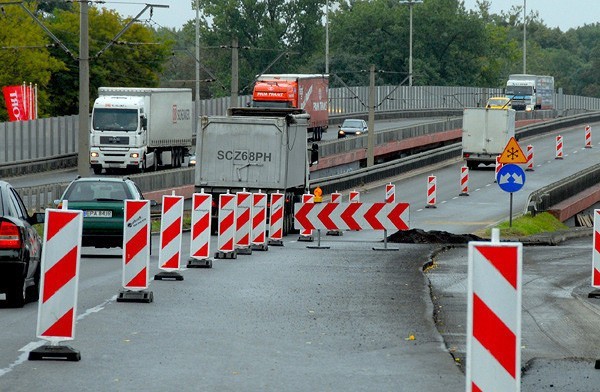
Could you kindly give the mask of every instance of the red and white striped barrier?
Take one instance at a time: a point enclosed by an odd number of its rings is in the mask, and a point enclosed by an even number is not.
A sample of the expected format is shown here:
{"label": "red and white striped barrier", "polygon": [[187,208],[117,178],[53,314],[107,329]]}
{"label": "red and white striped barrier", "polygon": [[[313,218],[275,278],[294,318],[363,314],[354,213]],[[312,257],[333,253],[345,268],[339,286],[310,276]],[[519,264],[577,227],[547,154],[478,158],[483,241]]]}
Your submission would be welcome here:
{"label": "red and white striped barrier", "polygon": [[[312,229],[301,229],[300,231],[300,235],[298,239],[298,241],[312,242],[314,239],[312,235]],[[302,203],[314,203],[314,198],[313,194],[307,193],[309,194],[303,194],[302,197]]]}
{"label": "red and white striped barrier", "polygon": [[284,204],[284,194],[277,192],[270,194],[269,231],[269,236],[268,245],[277,246],[283,246],[283,240],[282,242],[283,232]]}
{"label": "red and white striped barrier", "polygon": [[395,185],[391,183],[387,184],[386,183],[385,193],[386,191],[385,198],[385,202],[388,203],[394,203],[395,201]]}
{"label": "red and white striped barrier", "polygon": [[190,252],[190,257],[188,261],[187,267],[191,267],[195,268],[199,267],[212,268],[212,261],[210,258],[210,242],[212,225],[211,220],[212,195],[205,193],[203,188],[200,193],[193,193],[192,198],[191,229]]}
{"label": "red and white striped barrier", "polygon": [[[336,191],[331,194],[331,203],[335,203],[337,204],[342,203],[342,194]],[[337,236],[341,236],[343,235],[343,231],[339,230],[328,230],[326,234],[327,235]]]}
{"label": "red and white striped barrier", "polygon": [[162,200],[160,238],[158,268],[162,271],[153,278],[156,280],[183,280],[183,276],[178,273],[181,265],[181,248],[182,240],[183,218],[184,196],[171,195],[163,195]]}
{"label": "red and white striped barrier", "polygon": [[585,129],[585,148],[592,148],[592,140],[591,127],[588,125],[586,125],[584,131]]}
{"label": "red and white striped barrier", "polygon": [[355,190],[349,192],[349,202],[352,203],[356,203],[360,202],[360,192]]}
{"label": "red and white striped barrier", "polygon": [[563,159],[563,138],[561,135],[557,135],[556,138],[556,154],[555,159]]}
{"label": "red and white striped barrier", "polygon": [[501,156],[502,155],[498,155],[495,159],[495,167],[494,182],[497,182],[497,177],[500,170],[503,166],[504,165],[500,162]]}
{"label": "red and white striped barrier", "polygon": [[407,230],[409,222],[409,203],[403,203],[312,203],[295,203],[295,227],[300,230]]}
{"label": "red and white striped barrier", "polygon": [[532,145],[527,145],[526,150],[527,162],[526,171],[534,171],[534,149]]}
{"label": "red and white striped barrier", "polygon": [[251,246],[253,250],[267,251],[268,249],[266,234],[267,206],[267,194],[260,192],[252,194],[252,213]]}
{"label": "red and white striped barrier", "polygon": [[522,243],[502,243],[493,240],[492,242],[470,242],[468,249],[468,302],[466,391],[519,391],[521,372],[521,309]]}
{"label": "red and white striped barrier", "polygon": [[219,195],[218,228],[218,236],[217,241],[218,247],[218,251],[215,255],[215,258],[220,259],[237,257],[237,253],[235,249],[235,240],[236,204],[236,196],[228,193]]}
{"label": "red and white striped barrier", "polygon": [[593,226],[594,226],[593,246],[592,265],[592,287],[600,289],[600,209],[595,209],[594,212]]}
{"label": "red and white striped barrier", "polygon": [[436,208],[436,176],[430,175],[432,176],[428,176],[427,185],[427,203],[426,208]]}
{"label": "red and white striped barrier", "polygon": [[[43,243],[40,270],[40,297],[38,306],[37,329],[37,337],[50,341],[56,347],[59,341],[74,340],[77,306],[77,301],[83,218],[83,211],[46,209],[45,214],[44,239]],[[47,348],[52,346],[44,346],[29,353],[29,360],[37,360],[47,356],[55,356]],[[67,347],[63,349],[72,351],[65,356],[72,360],[80,360],[80,354]]]}
{"label": "red and white striped barrier", "polygon": [[468,188],[469,174],[469,170],[467,166],[462,166],[461,168],[460,183],[461,192],[458,194],[461,196],[467,196],[469,195]]}
{"label": "red and white striped barrier", "polygon": [[238,254],[251,254],[252,250],[250,246],[251,218],[252,194],[243,190],[242,192],[236,192],[236,218],[235,247]]}
{"label": "red and white striped barrier", "polygon": [[124,204],[123,249],[122,286],[127,291],[121,291],[116,302],[152,302],[152,293],[145,292],[149,285],[150,234],[151,235],[150,200],[125,200]]}

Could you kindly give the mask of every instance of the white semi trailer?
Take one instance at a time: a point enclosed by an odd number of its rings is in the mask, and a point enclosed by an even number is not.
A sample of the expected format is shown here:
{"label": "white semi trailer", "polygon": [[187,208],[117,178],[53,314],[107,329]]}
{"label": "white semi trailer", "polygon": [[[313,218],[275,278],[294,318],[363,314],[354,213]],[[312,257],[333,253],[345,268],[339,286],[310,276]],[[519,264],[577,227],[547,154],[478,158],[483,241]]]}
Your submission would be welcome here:
{"label": "white semi trailer", "polygon": [[318,159],[318,145],[312,144],[309,148],[306,136],[309,117],[300,109],[229,108],[227,116],[202,116],[200,133],[197,137],[196,154],[199,160],[195,172],[195,187],[197,191],[203,190],[213,195],[214,206],[212,214],[213,223],[212,228],[216,230],[218,195],[229,192],[233,193],[244,190],[251,192],[261,191],[268,194],[275,192],[283,193],[285,197],[283,228],[284,235],[293,230],[293,211],[295,202],[300,202],[302,194],[309,191],[309,166]]}
{"label": "white semi trailer", "polygon": [[119,169],[130,172],[150,170],[155,170],[160,167],[180,167],[192,144],[192,89],[156,88],[99,87],[99,95],[93,105],[91,122],[90,145],[90,164],[95,174],[100,174],[104,168],[108,172]]}

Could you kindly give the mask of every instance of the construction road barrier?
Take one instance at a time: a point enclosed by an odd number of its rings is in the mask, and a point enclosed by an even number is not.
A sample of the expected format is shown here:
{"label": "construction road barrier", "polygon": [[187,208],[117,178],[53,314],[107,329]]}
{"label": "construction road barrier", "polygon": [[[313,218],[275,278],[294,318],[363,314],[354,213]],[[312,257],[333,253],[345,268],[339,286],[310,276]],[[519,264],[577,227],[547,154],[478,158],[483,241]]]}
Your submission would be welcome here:
{"label": "construction road barrier", "polygon": [[122,274],[122,285],[124,289],[120,292],[116,302],[138,302],[149,303],[153,301],[153,292],[147,291],[149,279],[150,242],[151,234],[150,205],[150,200],[124,200],[123,245]]}
{"label": "construction road barrier", "polygon": [[236,193],[236,214],[235,237],[235,247],[238,254],[248,255],[252,254],[252,249],[250,245],[251,220],[252,194],[244,190],[244,191]]}
{"label": "construction road barrier", "polygon": [[268,245],[277,246],[283,246],[283,229],[284,207],[284,194],[277,192],[275,192],[270,194],[269,229],[269,236]]}
{"label": "construction road barrier", "polygon": [[237,258],[237,253],[235,247],[235,242],[236,206],[236,198],[234,194],[227,193],[219,195],[218,226],[217,237],[218,250],[215,254],[215,259],[233,259]]}
{"label": "construction road barrier", "polygon": [[181,251],[182,239],[184,196],[171,195],[164,195],[162,198],[161,221],[158,266],[161,272],[155,275],[154,280],[173,280],[180,281],[184,278],[179,272],[181,268]]}
{"label": "construction road barrier", "polygon": [[200,193],[193,193],[192,198],[191,228],[190,255],[187,266],[189,268],[212,268],[212,260],[210,257],[211,219],[212,195],[205,193],[203,188]]}
{"label": "construction road barrier", "polygon": [[267,195],[259,190],[259,192],[252,194],[252,206],[251,210],[252,214],[251,226],[251,246],[252,250],[265,251],[269,250],[266,238],[267,205]]}
{"label": "construction road barrier", "polygon": [[68,346],[59,345],[60,341],[74,340],[77,308],[77,301],[83,218],[83,211],[46,209],[45,214],[44,236],[40,272],[40,295],[38,307],[37,328],[37,337],[49,341],[50,344],[39,347],[29,353],[28,360],[57,359],[64,359],[72,361],[79,361],[81,357],[80,353]]}

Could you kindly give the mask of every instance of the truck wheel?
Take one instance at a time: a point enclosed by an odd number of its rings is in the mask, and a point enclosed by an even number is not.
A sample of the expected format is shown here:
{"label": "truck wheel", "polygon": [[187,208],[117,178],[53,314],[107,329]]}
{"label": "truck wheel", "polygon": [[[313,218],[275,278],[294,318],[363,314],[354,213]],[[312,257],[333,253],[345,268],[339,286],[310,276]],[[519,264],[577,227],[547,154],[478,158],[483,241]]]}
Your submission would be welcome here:
{"label": "truck wheel", "polygon": [[477,169],[478,165],[478,162],[471,161],[467,161],[467,165],[468,169],[473,170]]}
{"label": "truck wheel", "polygon": [[94,174],[98,175],[102,173],[102,167],[99,165],[92,165],[92,169],[94,173]]}

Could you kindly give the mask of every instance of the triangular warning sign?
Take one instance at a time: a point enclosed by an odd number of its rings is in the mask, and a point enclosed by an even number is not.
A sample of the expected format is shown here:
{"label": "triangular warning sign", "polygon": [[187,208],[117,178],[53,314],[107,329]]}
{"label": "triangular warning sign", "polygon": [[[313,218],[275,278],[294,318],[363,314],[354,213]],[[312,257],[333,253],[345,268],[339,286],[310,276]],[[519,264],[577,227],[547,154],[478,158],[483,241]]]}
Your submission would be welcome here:
{"label": "triangular warning sign", "polygon": [[499,163],[506,164],[523,164],[527,163],[527,158],[526,156],[514,137],[511,137],[499,159]]}

